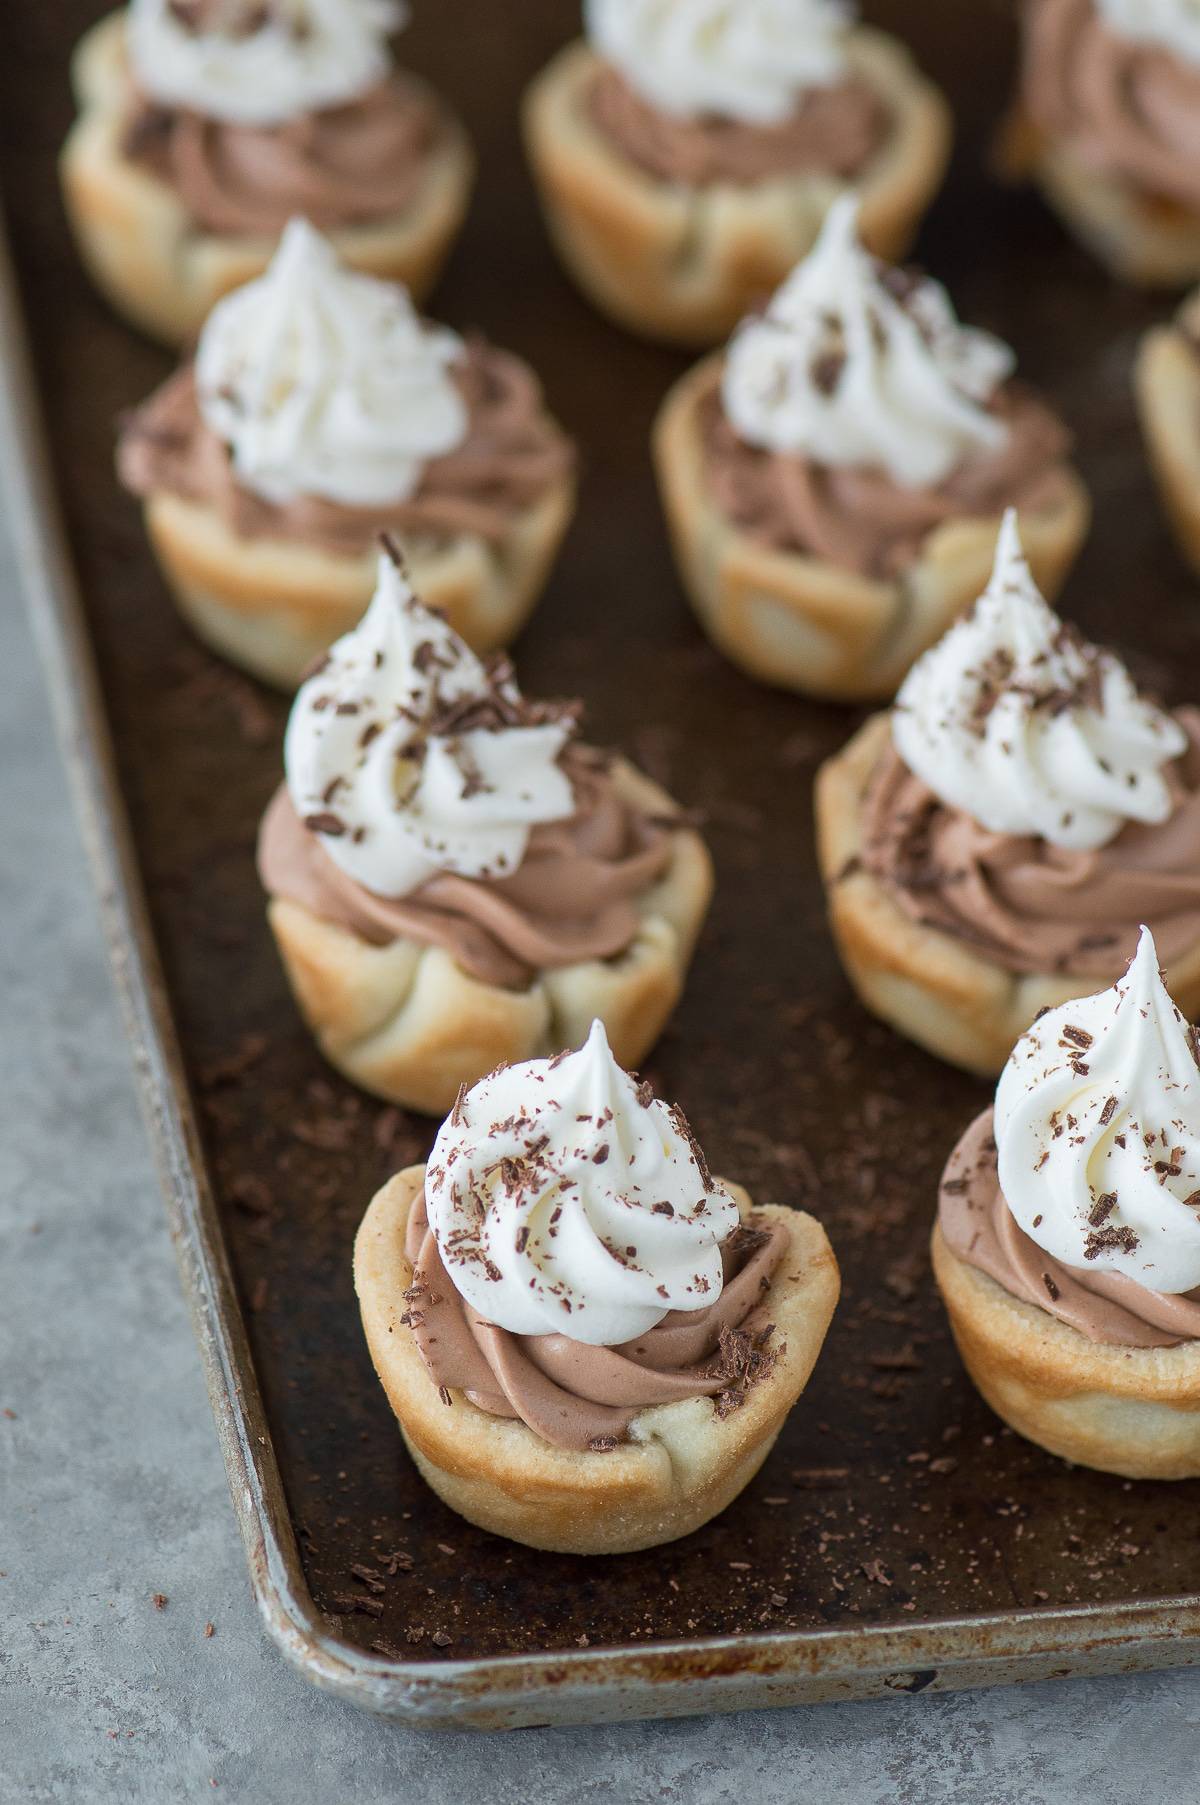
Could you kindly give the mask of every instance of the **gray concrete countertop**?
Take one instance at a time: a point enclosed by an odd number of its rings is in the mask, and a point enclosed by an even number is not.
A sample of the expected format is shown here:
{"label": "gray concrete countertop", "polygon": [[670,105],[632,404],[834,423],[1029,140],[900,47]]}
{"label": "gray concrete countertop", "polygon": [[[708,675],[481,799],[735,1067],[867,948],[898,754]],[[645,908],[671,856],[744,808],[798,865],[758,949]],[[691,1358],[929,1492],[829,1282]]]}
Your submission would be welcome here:
{"label": "gray concrete countertop", "polygon": [[90,888],[0,523],[0,1351],[0,1805],[72,1801],[165,1805],[177,1800],[434,1805],[686,1801],[688,1805],[810,1799],[822,1805],[1053,1805],[1195,1800],[1200,1673],[1160,1675],[599,1729],[430,1737],[370,1718],[313,1691],[284,1664],[260,1631],[142,1127]]}

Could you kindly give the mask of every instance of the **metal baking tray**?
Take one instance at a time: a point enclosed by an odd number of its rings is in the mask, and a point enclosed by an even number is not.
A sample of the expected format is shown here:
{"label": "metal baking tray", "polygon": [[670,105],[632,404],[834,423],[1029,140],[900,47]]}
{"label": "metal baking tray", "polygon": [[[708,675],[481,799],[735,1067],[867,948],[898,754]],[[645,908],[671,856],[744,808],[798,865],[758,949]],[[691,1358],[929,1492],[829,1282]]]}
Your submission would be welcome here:
{"label": "metal baking tray", "polygon": [[[557,573],[518,656],[529,693],[585,695],[593,736],[622,745],[706,817],[720,873],[717,900],[682,1009],[650,1065],[662,1092],[684,1103],[717,1169],[824,1218],[844,1267],[844,1299],[812,1383],[760,1477],[720,1519],[686,1541],[641,1555],[591,1561],[530,1553],[470,1528],[428,1493],[410,1465],[363,1346],[349,1275],[352,1232],[381,1179],[428,1149],[431,1125],[361,1098],[322,1065],[297,1018],[266,930],[252,858],[256,821],[277,779],[284,704],[207,656],[178,624],[112,469],[113,419],[165,374],[169,361],[110,317],[80,274],[57,202],[53,158],[70,116],[66,58],[95,0],[12,0],[0,10],[0,170],[14,258],[0,285],[0,457],[28,595],[101,898],[147,1112],[255,1590],[268,1630],[307,1678],[358,1703],[423,1725],[495,1727],[690,1713],[1196,1661],[1200,1604],[1190,1533],[1200,1487],[1133,1484],[1066,1467],[1003,1431],[961,1373],[928,1272],[926,1244],[942,1160],[987,1093],[869,1021],[851,997],[829,943],[812,849],[810,780],[856,718],[750,685],[708,648],[687,613],[668,556],[645,449],[654,406],[684,360],[613,331],[571,291],[547,248],[520,155],[514,114],[521,85],[569,31],[576,9],[557,0],[449,0],[420,8],[404,52],[459,102],[482,149],[479,195],[435,309],[530,356],[585,456],[581,509]],[[1140,675],[1176,698],[1196,692],[1200,607],[1161,521],[1131,415],[1130,356],[1156,306],[1119,291],[1068,244],[1034,199],[991,182],[985,152],[1011,69],[1012,24],[1005,8],[892,4],[865,11],[908,36],[953,97],[962,129],[956,170],[919,247],[972,320],[1000,328],[1075,424],[1098,522],[1067,599],[1086,629],[1124,646]]]}

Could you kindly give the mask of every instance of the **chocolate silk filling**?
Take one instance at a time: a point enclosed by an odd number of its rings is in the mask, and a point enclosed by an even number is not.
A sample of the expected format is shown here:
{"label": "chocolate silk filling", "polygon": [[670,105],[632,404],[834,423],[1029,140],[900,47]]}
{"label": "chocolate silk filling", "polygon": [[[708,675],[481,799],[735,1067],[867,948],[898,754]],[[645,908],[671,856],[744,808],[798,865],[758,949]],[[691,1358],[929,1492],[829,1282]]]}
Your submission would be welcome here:
{"label": "chocolate silk filling", "polygon": [[627,1435],[630,1423],[643,1409],[695,1397],[712,1397],[719,1417],[740,1406],[751,1386],[768,1375],[782,1349],[771,1346],[773,1327],[762,1301],[789,1246],[788,1230],[776,1221],[757,1228],[753,1216],[727,1239],[722,1248],[725,1282],[718,1301],[698,1311],[673,1311],[644,1336],[616,1347],[589,1346],[558,1334],[516,1336],[487,1322],[465,1303],[446,1271],[427,1220],[424,1192],[413,1201],[406,1229],[406,1255],[414,1270],[404,1318],[435,1386],[463,1389],[471,1403],[492,1415],[519,1419],[551,1445],[579,1451],[608,1451]]}
{"label": "chocolate silk filling", "polygon": [[1034,1305],[1098,1343],[1134,1347],[1171,1347],[1200,1337],[1200,1291],[1177,1295],[1154,1292],[1131,1278],[1110,1272],[1083,1270],[1065,1266],[1042,1249],[1017,1224],[1000,1189],[991,1109],[974,1121],[952,1154],[943,1178],[939,1198],[939,1222],[946,1245],[962,1261],[987,1274],[1013,1296]]}
{"label": "chocolate silk filling", "polygon": [[534,826],[519,870],[505,878],[468,878],[441,872],[408,896],[392,899],[368,891],[335,863],[298,816],[285,786],[278,790],[264,817],[258,842],[258,867],[264,887],[271,896],[286,899],[378,946],[402,938],[445,948],[465,971],[485,983],[514,989],[527,988],[538,971],[619,956],[631,946],[641,924],[637,901],[664,873],[671,859],[673,823],[643,814],[620,794],[606,759],[589,749],[572,744],[561,757],[575,790],[576,813],[566,821]]}
{"label": "chocolate silk filling", "polygon": [[406,501],[378,507],[353,507],[311,495],[276,505],[239,484],[227,445],[208,427],[199,409],[192,366],[182,368],[124,422],[118,448],[118,471],[125,486],[141,498],[164,492],[214,508],[237,536],[299,542],[336,555],[357,556],[371,550],[381,532],[443,540],[467,533],[497,544],[509,532],[515,518],[573,470],[574,447],[546,413],[537,377],[519,358],[474,339],[452,372],[469,410],[467,434],[459,448],[426,464],[416,493]]}
{"label": "chocolate silk filling", "polygon": [[1034,0],[1028,9],[1022,92],[1027,115],[1046,138],[1069,144],[1079,158],[1097,170],[1124,180],[1150,197],[1170,200],[1189,210],[1200,209],[1200,69],[1161,45],[1131,42],[1108,27],[1090,0]]}
{"label": "chocolate silk filling", "polygon": [[942,523],[971,516],[994,516],[1010,505],[1030,511],[1053,507],[1067,492],[1069,435],[1056,415],[1019,382],[1009,382],[995,394],[988,409],[1009,428],[999,448],[970,455],[938,486],[905,488],[879,467],[833,467],[805,457],[761,449],[741,440],[721,408],[720,374],[714,370],[711,387],[699,401],[707,484],[720,513],[750,538],[773,549],[810,555],[870,577],[893,577],[915,561],[927,536]]}
{"label": "chocolate silk filling", "polygon": [[212,233],[241,238],[276,238],[293,216],[302,215],[323,231],[399,218],[411,207],[425,179],[428,163],[446,130],[437,102],[419,85],[398,74],[350,102],[266,127],[218,120],[190,110],[163,107],[135,93],[123,137],[124,153],[174,190],[196,226]]}
{"label": "chocolate silk filling", "polygon": [[891,124],[889,109],[868,82],[854,75],[835,86],[811,89],[801,96],[796,112],[780,124],[758,125],[712,114],[690,119],[671,117],[641,98],[615,67],[604,65],[589,88],[585,102],[590,121],[623,157],[658,182],[700,187],[721,182],[744,186],[777,178],[817,172],[848,180],[858,173],[886,140]]}
{"label": "chocolate silk filling", "polygon": [[862,865],[885,886],[904,913],[922,925],[948,932],[1014,973],[1054,973],[1112,981],[1121,975],[1135,948],[1140,924],[1151,926],[1161,959],[1168,964],[1200,942],[1200,709],[1183,708],[1174,717],[1189,736],[1186,750],[1165,773],[1175,803],[1171,816],[1162,824],[1127,823],[1112,841],[1091,851],[1062,849],[1039,837],[992,833],[963,811],[946,805],[905,765],[890,737],[864,797]]}

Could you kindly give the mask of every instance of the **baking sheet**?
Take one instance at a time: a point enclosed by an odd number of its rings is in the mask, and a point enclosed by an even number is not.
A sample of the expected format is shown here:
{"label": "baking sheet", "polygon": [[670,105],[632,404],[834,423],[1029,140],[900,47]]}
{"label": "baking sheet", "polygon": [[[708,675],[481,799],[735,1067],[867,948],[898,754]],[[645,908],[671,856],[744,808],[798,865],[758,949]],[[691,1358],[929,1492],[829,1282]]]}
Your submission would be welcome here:
{"label": "baking sheet", "polygon": [[[545,601],[517,654],[528,694],[584,694],[593,738],[622,745],[706,818],[720,881],[684,1006],[646,1069],[690,1114],[715,1165],[765,1198],[807,1206],[825,1219],[844,1269],[844,1298],[813,1382],[756,1483],[713,1525],[673,1547],[599,1562],[532,1554],[471,1528],[438,1503],[411,1469],[362,1343],[349,1273],[353,1231],[369,1197],[388,1172],[426,1154],[432,1125],[361,1097],[322,1065],[294,1012],[265,926],[251,857],[257,818],[278,777],[284,704],[204,653],[177,623],[112,467],[113,421],[170,367],[108,314],[79,273],[56,199],[53,156],[71,115],[65,70],[70,44],[98,10],[86,0],[16,0],[0,13],[0,171],[16,272],[2,284],[0,451],[31,604],[97,876],[165,1190],[256,1592],[269,1629],[308,1676],[364,1705],[430,1724],[491,1726],[703,1711],[1195,1660],[1200,1618],[1190,1532],[1200,1487],[1138,1485],[1069,1469],[1002,1430],[961,1374],[928,1273],[925,1247],[944,1155],[987,1094],[867,1019],[848,993],[825,929],[811,837],[811,775],[860,718],[754,687],[718,659],[690,620],[672,570],[649,470],[646,436],[659,397],[687,360],[628,339],[590,312],[559,272],[545,242],[518,147],[514,112],[521,85],[569,31],[574,9],[549,0],[451,0],[421,9],[403,54],[454,98],[476,132],[483,174],[469,224],[434,306],[454,326],[477,325],[530,358],[585,456],[581,511]],[[866,6],[868,17],[906,33],[952,95],[963,128],[955,174],[919,246],[970,320],[1002,330],[1076,426],[1098,521],[1066,603],[1087,631],[1121,645],[1142,679],[1183,700],[1200,645],[1196,593],[1163,528],[1133,423],[1127,380],[1137,335],[1160,309],[1112,288],[1030,197],[992,186],[982,162],[1012,55],[1007,8]]]}

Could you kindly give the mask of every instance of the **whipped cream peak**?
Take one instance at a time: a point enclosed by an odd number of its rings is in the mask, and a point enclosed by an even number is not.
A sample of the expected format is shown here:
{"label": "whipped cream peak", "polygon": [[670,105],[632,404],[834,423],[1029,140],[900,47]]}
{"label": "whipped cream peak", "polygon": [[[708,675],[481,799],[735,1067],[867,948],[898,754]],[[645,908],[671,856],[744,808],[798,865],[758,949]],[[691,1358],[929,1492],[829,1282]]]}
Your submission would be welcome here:
{"label": "whipped cream peak", "polygon": [[881,467],[895,483],[914,489],[936,486],[971,455],[995,451],[1006,443],[1007,428],[985,405],[1016,367],[1012,351],[992,335],[960,324],[944,288],[929,278],[879,263],[862,245],[858,231],[859,203],[846,194],[831,205],[816,243],[772,298],[764,314],[744,320],[730,341],[722,381],[723,410],[738,435],[750,445],[836,467]]}
{"label": "whipped cream peak", "polygon": [[1176,803],[1166,768],[1187,749],[1187,733],[1173,717],[1140,695],[1124,664],[1064,624],[1040,595],[1022,551],[1014,512],[1008,512],[1001,530],[991,582],[972,610],[912,667],[897,696],[892,722],[893,741],[903,762],[946,806],[960,810],[994,834],[1035,835],[1066,850],[1093,850],[1111,841],[1130,820],[1154,825],[1168,820]]}
{"label": "whipped cream peak", "polygon": [[595,51],[618,70],[634,91],[665,115],[682,118],[716,115],[751,125],[775,125],[790,118],[806,90],[835,85],[846,72],[845,38],[855,13],[845,0],[585,0],[585,28]]}
{"label": "whipped cream peak", "polygon": [[424,1181],[428,1219],[446,1270],[466,1303],[490,1323],[520,1335],[560,1334],[591,1346],[618,1346],[649,1331],[671,1311],[698,1311],[715,1303],[723,1287],[721,1245],[740,1225],[737,1203],[711,1176],[682,1112],[662,1102],[617,1064],[598,1019],[580,1050],[500,1068],[462,1094],[437,1136]]}
{"label": "whipped cream peak", "polygon": [[379,507],[408,500],[417,492],[427,463],[456,449],[468,435],[468,408],[453,375],[465,352],[457,334],[421,321],[404,286],[362,274],[343,265],[328,240],[304,219],[290,221],[267,272],[220,301],[203,327],[195,363],[197,398],[205,423],[228,447],[238,485],[278,506],[312,495],[349,507]]}
{"label": "whipped cream peak", "polygon": [[270,126],[349,102],[383,81],[392,69],[389,36],[407,23],[408,9],[402,0],[128,0],[127,41],[132,70],[143,93],[162,106],[190,110],[212,119],[253,126]]}
{"label": "whipped cream peak", "polygon": [[1096,0],[1097,10],[1104,21],[1116,34],[1132,42],[1156,45],[1193,63],[1200,64],[1200,0]]}
{"label": "whipped cream peak", "polygon": [[336,865],[368,890],[387,898],[405,897],[441,871],[476,878],[501,878],[519,869],[534,824],[568,819],[576,809],[572,783],[558,761],[574,730],[574,710],[523,700],[506,659],[480,662],[441,615],[418,602],[394,556],[380,558],[377,592],[361,622],[338,641],[297,693],[283,745],[287,787],[297,813]]}
{"label": "whipped cream peak", "polygon": [[1143,927],[1135,955],[1124,977],[1113,988],[1046,1012],[1017,1044],[998,1083],[995,1124],[1000,1187],[1014,1219],[1041,1248],[1071,1268],[1124,1274],[1153,1292],[1179,1294],[1200,1287],[1200,1080],[1196,1035],[1172,1002],[1163,980],[1152,935]]}

